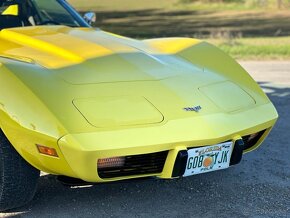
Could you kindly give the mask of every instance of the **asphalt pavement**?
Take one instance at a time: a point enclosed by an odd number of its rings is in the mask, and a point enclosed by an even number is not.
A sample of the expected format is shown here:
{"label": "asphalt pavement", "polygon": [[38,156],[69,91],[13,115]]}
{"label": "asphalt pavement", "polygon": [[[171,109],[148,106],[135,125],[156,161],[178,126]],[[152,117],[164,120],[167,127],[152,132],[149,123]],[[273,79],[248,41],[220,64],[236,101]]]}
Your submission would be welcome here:
{"label": "asphalt pavement", "polygon": [[260,148],[244,156],[242,163],[226,170],[175,180],[158,180],[140,181],[106,184],[101,184],[79,188],[68,188],[59,183],[53,176],[45,175],[40,178],[38,189],[34,199],[28,206],[6,213],[1,213],[0,217],[63,217],[165,217],[212,217],[216,218],[225,217],[290,217],[290,144],[289,140],[290,136],[290,62],[240,62],[259,83],[261,87],[265,90],[277,108],[280,118],[276,126],[270,135]]}

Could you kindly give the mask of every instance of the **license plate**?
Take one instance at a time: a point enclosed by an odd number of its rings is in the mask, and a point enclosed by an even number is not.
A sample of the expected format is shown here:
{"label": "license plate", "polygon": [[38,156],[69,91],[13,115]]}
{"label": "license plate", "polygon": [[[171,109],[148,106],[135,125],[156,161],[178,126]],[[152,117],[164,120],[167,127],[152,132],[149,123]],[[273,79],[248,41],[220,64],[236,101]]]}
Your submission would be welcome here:
{"label": "license plate", "polygon": [[227,142],[223,143],[211,146],[197,148],[188,150],[188,158],[185,172],[184,177],[190,176],[203,173],[215,171],[224,169],[228,168],[230,164],[230,160],[232,152],[233,143],[231,142]]}

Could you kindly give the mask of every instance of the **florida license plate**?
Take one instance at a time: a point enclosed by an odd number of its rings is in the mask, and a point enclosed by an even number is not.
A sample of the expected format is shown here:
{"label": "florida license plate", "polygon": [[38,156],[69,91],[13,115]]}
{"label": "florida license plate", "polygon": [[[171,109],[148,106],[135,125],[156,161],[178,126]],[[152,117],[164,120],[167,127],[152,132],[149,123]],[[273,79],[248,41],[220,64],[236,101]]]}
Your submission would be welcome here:
{"label": "florida license plate", "polygon": [[185,172],[184,177],[190,176],[198,174],[220,170],[228,168],[230,165],[230,161],[232,152],[233,144],[232,142],[226,142],[224,143],[223,143],[211,146],[197,148],[188,150],[188,158]]}

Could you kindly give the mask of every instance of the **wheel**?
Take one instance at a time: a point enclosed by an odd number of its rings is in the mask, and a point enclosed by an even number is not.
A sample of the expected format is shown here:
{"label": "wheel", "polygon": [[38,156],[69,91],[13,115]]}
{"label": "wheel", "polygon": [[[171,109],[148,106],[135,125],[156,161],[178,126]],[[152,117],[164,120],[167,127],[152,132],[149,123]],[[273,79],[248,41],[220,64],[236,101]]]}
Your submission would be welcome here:
{"label": "wheel", "polygon": [[31,201],[34,196],[36,190],[37,184],[38,179],[40,175],[40,171],[36,169],[29,164],[21,157],[10,143],[2,131],[0,129],[0,211],[3,211],[20,207]]}

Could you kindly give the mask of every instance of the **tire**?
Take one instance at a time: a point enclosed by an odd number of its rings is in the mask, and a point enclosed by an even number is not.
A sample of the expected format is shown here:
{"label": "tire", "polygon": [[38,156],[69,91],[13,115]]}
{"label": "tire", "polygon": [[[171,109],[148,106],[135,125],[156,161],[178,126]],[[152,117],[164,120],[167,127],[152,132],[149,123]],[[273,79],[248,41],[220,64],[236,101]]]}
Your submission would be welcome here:
{"label": "tire", "polygon": [[17,152],[0,129],[0,211],[4,211],[20,207],[26,204],[32,200],[34,196],[36,190],[38,179],[40,175],[40,171],[36,169],[26,162]]}

